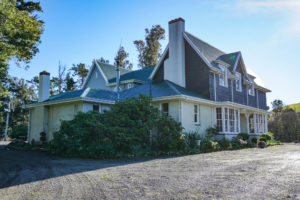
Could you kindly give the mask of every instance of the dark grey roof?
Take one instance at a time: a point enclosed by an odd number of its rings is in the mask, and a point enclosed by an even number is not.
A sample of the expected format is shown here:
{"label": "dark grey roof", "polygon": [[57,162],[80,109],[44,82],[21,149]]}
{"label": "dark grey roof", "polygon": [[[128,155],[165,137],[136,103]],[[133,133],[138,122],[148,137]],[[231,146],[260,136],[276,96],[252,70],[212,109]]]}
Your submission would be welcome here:
{"label": "dark grey roof", "polygon": [[[152,67],[149,67],[142,69],[129,72],[120,76],[120,81],[133,80],[141,81],[146,82],[148,79],[154,68],[154,66],[150,66]],[[113,78],[107,81],[110,83],[114,83],[116,82],[116,78]]]}
{"label": "dark grey roof", "polygon": [[[116,66],[110,64],[99,62],[101,61],[97,60],[97,63],[105,75],[108,80],[116,77]],[[127,73],[131,71],[123,68],[121,68],[120,71],[120,75],[126,74]]]}

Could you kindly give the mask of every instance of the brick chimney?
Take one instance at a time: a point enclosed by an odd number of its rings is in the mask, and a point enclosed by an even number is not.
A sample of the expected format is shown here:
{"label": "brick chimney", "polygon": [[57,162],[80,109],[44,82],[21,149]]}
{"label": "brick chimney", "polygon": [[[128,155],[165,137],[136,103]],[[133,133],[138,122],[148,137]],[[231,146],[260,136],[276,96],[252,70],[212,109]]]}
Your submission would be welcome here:
{"label": "brick chimney", "polygon": [[46,71],[42,71],[41,73],[40,71],[39,78],[39,87],[38,102],[40,102],[44,101],[48,99],[50,95],[50,73]]}
{"label": "brick chimney", "polygon": [[185,31],[185,20],[181,18],[178,18],[173,20],[169,21],[169,58],[165,64],[165,68],[164,79],[169,80],[183,87],[185,87],[185,54],[184,39],[183,34]]}

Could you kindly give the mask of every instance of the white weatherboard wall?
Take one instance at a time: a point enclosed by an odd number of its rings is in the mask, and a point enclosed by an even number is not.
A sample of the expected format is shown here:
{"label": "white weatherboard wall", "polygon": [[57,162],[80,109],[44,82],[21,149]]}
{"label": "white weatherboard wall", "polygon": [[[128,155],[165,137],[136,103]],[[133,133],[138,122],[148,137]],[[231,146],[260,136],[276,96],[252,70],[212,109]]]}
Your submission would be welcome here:
{"label": "white weatherboard wall", "polygon": [[40,133],[43,131],[48,131],[44,129],[48,128],[43,126],[48,125],[44,122],[47,121],[48,115],[47,108],[40,106],[42,107],[36,107],[30,110],[30,117],[29,130],[30,132],[28,140],[30,142],[34,139],[35,141],[39,141],[40,139]]}
{"label": "white weatherboard wall", "polygon": [[49,108],[49,129],[47,136],[48,140],[54,139],[53,138],[53,133],[59,130],[61,124],[61,120],[72,120],[77,113],[78,112],[82,110],[82,103],[72,103],[68,104],[64,104],[54,105]]}
{"label": "white weatherboard wall", "polygon": [[[215,108],[204,105],[191,103],[189,102],[182,101],[181,103],[182,113],[182,125],[185,129],[184,130],[185,132],[194,131],[201,135],[204,135],[207,128],[209,128],[215,125],[216,124],[215,119]],[[194,122],[194,105],[196,105],[200,106],[200,123],[196,125]]]}
{"label": "white weatherboard wall", "polygon": [[112,90],[114,89],[105,85],[107,84],[104,78],[98,68],[99,67],[94,67],[94,68],[88,81],[86,84],[85,88],[90,87],[92,89],[101,89],[108,90]]}

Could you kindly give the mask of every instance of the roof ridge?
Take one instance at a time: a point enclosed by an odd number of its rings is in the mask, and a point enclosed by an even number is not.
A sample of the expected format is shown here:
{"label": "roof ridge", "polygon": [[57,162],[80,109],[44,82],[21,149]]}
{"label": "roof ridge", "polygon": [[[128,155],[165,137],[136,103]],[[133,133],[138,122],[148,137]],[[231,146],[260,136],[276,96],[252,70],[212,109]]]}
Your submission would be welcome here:
{"label": "roof ridge", "polygon": [[216,47],[212,45],[207,42],[206,42],[194,35],[186,31],[184,32],[186,33],[197,39],[211,47],[219,51],[224,54],[228,54],[227,53],[223,51],[218,48],[216,48]]}

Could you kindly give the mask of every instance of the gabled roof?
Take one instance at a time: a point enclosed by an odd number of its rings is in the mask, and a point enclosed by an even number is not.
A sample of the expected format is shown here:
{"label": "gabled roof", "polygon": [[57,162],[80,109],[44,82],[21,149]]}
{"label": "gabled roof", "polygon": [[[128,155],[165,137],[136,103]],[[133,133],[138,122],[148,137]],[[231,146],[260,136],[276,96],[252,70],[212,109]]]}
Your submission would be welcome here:
{"label": "gabled roof", "polygon": [[[103,72],[107,79],[108,80],[116,77],[116,71],[117,67],[113,65],[105,63],[103,63],[98,60],[96,60],[97,63]],[[122,75],[130,72],[132,71],[122,68],[120,68],[120,75]]]}
{"label": "gabled roof", "polygon": [[[99,68],[98,69],[106,82],[107,84],[108,82],[108,80],[116,77],[116,71],[117,67],[113,65],[101,62],[99,61],[101,60],[94,60],[92,65],[87,76],[83,85],[82,88],[85,88],[95,68]],[[120,71],[120,75],[126,74],[127,73],[131,71],[126,69],[121,68]]]}
{"label": "gabled roof", "polygon": [[[149,67],[138,70],[132,71],[124,74],[120,76],[120,81],[123,82],[121,81],[133,80],[145,82],[149,79],[149,77],[152,72],[154,68],[154,66]],[[113,78],[108,80],[109,83],[114,83],[116,82],[116,78],[115,77]]]}

